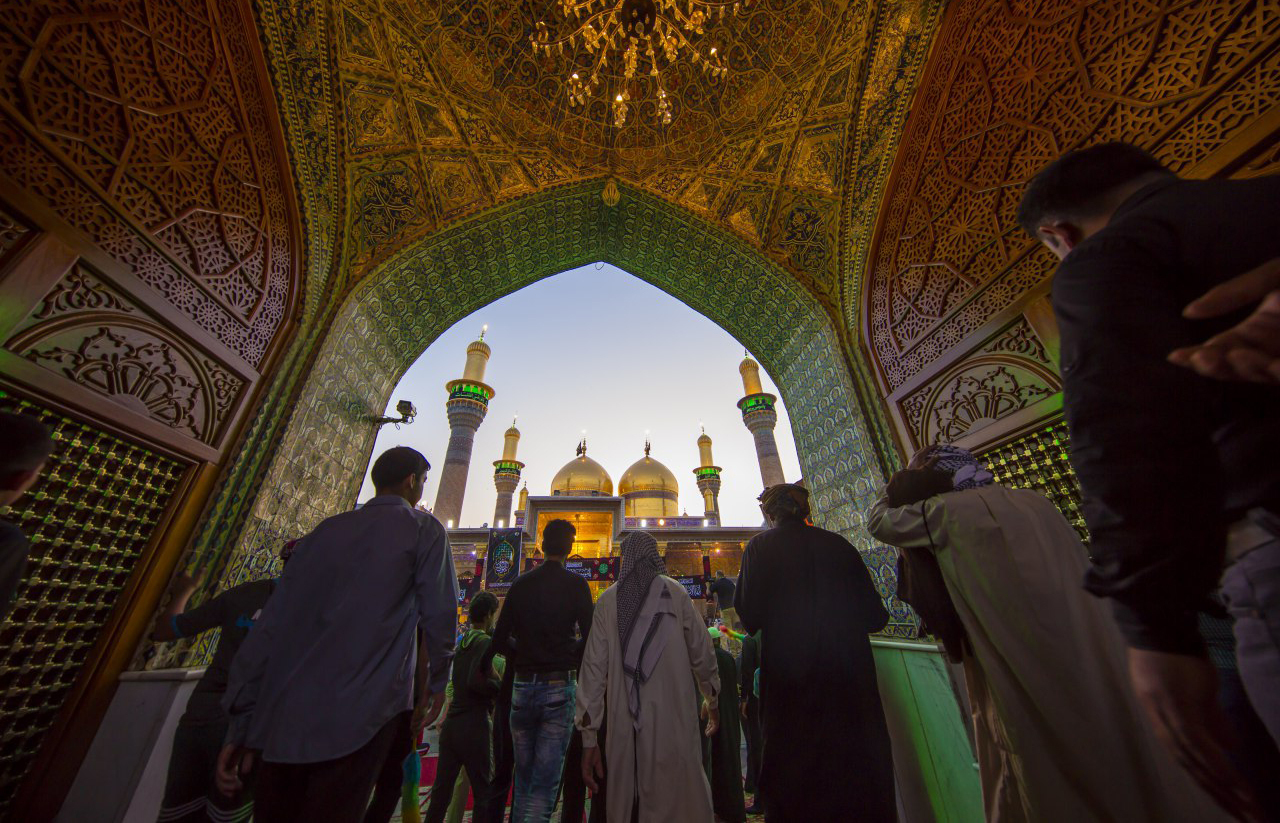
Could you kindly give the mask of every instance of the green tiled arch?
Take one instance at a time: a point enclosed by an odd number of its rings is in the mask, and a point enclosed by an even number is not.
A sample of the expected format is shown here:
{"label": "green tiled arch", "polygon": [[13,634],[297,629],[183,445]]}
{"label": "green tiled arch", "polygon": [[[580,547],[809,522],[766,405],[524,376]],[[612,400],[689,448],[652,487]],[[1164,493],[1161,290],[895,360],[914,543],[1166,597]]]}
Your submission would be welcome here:
{"label": "green tiled arch", "polygon": [[[397,381],[428,345],[461,317],[540,279],[599,259],[619,267],[679,298],[746,344],[777,382],[790,413],[802,470],[813,494],[816,521],[849,537],[863,552],[885,595],[892,589],[892,566],[861,529],[861,515],[882,475],[830,317],[791,276],[732,236],[664,201],[626,187],[617,206],[606,206],[600,197],[603,181],[590,181],[530,196],[463,222],[411,246],[361,281],[339,310],[309,374],[251,514],[224,569],[223,585],[256,576],[273,560],[277,541],[303,532],[354,502],[377,430],[364,417],[381,413]],[[890,633],[911,634],[911,618],[898,606]]]}

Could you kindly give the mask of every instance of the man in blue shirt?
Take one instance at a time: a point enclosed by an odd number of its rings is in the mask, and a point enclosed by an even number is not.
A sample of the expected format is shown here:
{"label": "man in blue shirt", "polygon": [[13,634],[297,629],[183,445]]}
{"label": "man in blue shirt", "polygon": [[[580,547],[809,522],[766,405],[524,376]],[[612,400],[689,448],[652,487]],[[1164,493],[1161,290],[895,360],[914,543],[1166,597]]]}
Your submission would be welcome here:
{"label": "man in blue shirt", "polygon": [[[429,464],[417,450],[399,446],[381,454],[371,472],[377,494],[360,509],[330,517],[299,542],[290,564],[233,664],[224,704],[230,716],[228,735],[218,762],[218,784],[225,793],[233,793],[260,754],[254,818],[262,823],[299,820],[360,821],[391,742],[406,723],[420,728],[440,714],[454,646],[457,582],[445,529],[434,517],[413,507],[421,498]],[[430,672],[425,693],[415,701],[416,632],[420,627]]]}

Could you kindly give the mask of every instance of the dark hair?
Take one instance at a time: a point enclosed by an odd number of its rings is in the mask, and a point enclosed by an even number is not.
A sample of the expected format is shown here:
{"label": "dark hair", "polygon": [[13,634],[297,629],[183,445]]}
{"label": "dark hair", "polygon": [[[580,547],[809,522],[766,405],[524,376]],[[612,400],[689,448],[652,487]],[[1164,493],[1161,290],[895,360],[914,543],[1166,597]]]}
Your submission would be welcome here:
{"label": "dark hair", "polygon": [[473,625],[481,623],[497,611],[499,604],[497,597],[489,591],[481,591],[476,593],[469,604],[468,613],[468,618]]}
{"label": "dark hair", "polygon": [[1103,213],[1109,205],[1109,196],[1115,189],[1136,178],[1153,172],[1171,174],[1158,160],[1145,151],[1128,143],[1113,141],[1070,152],[1057,159],[1034,176],[1023,193],[1017,215],[1018,222],[1027,233],[1035,236],[1037,227],[1058,221],[1077,220]]}
{"label": "dark hair", "polygon": [[570,552],[577,529],[569,521],[562,519],[553,519],[544,528],[542,538],[542,550],[544,555],[554,557],[564,557]]}
{"label": "dark hair", "polygon": [[904,469],[894,474],[890,479],[886,492],[888,505],[893,508],[912,504],[953,490],[953,474],[936,469]]}
{"label": "dark hair", "polygon": [[388,488],[400,483],[407,475],[424,476],[430,468],[430,464],[421,453],[410,447],[399,446],[389,449],[381,454],[372,465],[371,476],[376,490]]}
{"label": "dark hair", "polygon": [[39,467],[52,454],[54,443],[47,427],[35,417],[20,414],[0,413],[0,484],[9,479],[11,475],[29,472]]}

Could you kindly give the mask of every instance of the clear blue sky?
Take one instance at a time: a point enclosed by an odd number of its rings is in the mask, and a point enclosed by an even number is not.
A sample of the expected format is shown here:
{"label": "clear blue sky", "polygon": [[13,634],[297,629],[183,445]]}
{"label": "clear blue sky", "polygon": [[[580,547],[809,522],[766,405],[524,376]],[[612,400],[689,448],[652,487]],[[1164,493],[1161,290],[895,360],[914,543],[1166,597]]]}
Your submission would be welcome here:
{"label": "clear blue sky", "polygon": [[[493,351],[484,380],[497,392],[476,437],[460,526],[479,526],[492,520],[496,495],[492,463],[501,457],[503,434],[516,414],[522,437],[518,453],[531,496],[548,494],[552,476],[572,458],[582,430],[586,429],[590,456],[602,464],[617,484],[626,468],[643,455],[643,443],[648,430],[654,457],[672,470],[679,483],[681,509],[700,516],[704,509],[691,471],[699,464],[697,442],[700,421],[713,441],[714,459],[723,469],[720,501],[725,525],[757,525],[761,519],[756,499],[762,485],[752,439],[735,404],[744,395],[738,369],[744,346],[720,327],[675,298],[611,265],[597,263],[548,278],[498,300],[457,323],[435,340],[405,374],[389,401],[389,415],[400,398],[412,400],[420,414],[411,426],[383,426],[372,455],[399,444],[423,451],[433,466],[423,501],[432,506],[448,436],[444,383],[462,375],[466,347],[488,323],[486,339]],[[787,479],[799,479],[800,471],[788,415],[781,400],[776,435]],[[374,495],[367,472],[360,501]],[[778,394],[771,377],[761,373],[766,390]]]}

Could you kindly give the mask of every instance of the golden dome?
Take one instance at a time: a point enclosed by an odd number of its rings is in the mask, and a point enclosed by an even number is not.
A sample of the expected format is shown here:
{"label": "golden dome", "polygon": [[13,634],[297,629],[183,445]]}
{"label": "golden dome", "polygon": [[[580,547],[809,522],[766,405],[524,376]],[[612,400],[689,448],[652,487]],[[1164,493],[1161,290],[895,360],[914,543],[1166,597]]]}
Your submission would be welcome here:
{"label": "golden dome", "polygon": [[625,496],[633,492],[651,490],[678,492],[678,483],[676,477],[665,465],[647,455],[631,465],[623,474],[618,485],[619,496]]}
{"label": "golden dome", "polygon": [[580,446],[578,456],[559,470],[552,480],[551,495],[590,495],[613,496],[613,481],[605,469],[598,463],[586,455],[584,447]]}
{"label": "golden dome", "polygon": [[625,501],[624,511],[628,517],[658,517],[675,516],[678,512],[678,482],[675,476],[665,465],[649,456],[649,448],[646,442],[645,455],[626,470],[619,481],[618,491]]}

